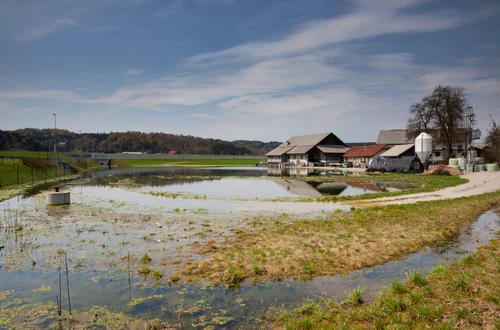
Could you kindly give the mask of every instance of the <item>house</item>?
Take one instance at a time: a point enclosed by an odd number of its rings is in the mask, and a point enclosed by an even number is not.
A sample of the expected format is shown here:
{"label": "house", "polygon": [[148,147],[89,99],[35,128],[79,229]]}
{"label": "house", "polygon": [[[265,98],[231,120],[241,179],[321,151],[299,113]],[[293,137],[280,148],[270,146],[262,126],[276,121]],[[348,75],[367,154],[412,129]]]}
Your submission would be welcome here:
{"label": "house", "polygon": [[179,155],[180,153],[180,152],[173,150],[170,151],[166,154],[171,155]]}
{"label": "house", "polygon": [[384,145],[366,145],[364,146],[354,146],[349,149],[344,156],[344,160],[347,162],[352,163],[352,166],[355,167],[367,168],[373,157],[380,155],[389,148]]}
{"label": "house", "polygon": [[280,163],[291,162],[297,165],[308,165],[309,163],[320,162],[326,163],[343,161],[343,156],[349,148],[342,140],[332,133],[324,133],[318,134],[292,137],[273,150],[266,154],[269,163]]}

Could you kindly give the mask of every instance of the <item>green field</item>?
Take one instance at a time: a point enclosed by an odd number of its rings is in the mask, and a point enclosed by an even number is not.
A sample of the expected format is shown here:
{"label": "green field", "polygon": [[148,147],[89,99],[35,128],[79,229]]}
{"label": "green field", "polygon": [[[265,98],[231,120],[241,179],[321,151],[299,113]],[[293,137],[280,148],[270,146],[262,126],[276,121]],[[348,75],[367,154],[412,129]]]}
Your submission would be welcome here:
{"label": "green field", "polygon": [[[50,158],[54,157],[54,153],[52,152],[48,152],[44,151],[40,152],[32,151],[0,151],[0,156],[16,157],[23,158],[21,157],[30,158]],[[70,157],[65,153],[56,153],[55,155],[59,158],[65,158]]]}
{"label": "green field", "polygon": [[182,158],[177,158],[173,159],[172,158],[168,159],[127,159],[113,160],[111,165],[128,166],[133,166],[137,167],[144,166],[159,166],[163,165],[174,166],[176,165],[181,166],[255,166],[256,163],[265,160],[263,158],[247,159],[204,159]]}
{"label": "green field", "polygon": [[0,183],[2,188],[13,185],[29,184],[51,179],[56,177],[65,175],[64,170],[58,167],[53,168],[47,167],[38,168],[36,167],[25,165],[19,160],[0,160]]}

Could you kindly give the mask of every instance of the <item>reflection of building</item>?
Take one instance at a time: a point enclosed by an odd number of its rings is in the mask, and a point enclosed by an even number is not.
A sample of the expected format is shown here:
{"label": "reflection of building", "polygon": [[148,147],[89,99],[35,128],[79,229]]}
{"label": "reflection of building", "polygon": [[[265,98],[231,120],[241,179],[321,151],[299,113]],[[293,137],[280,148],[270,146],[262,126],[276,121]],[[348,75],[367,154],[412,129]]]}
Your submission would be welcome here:
{"label": "reflection of building", "polygon": [[315,187],[321,194],[332,195],[340,195],[344,190],[348,188],[349,184],[342,182],[325,182],[321,183]]}
{"label": "reflection of building", "polygon": [[308,183],[303,181],[288,180],[282,179],[273,179],[272,181],[279,185],[285,189],[289,192],[296,195],[310,197],[319,197],[323,195],[312,186]]}
{"label": "reflection of building", "polygon": [[297,165],[307,165],[311,162],[342,162],[344,153],[348,150],[348,146],[345,143],[332,133],[325,133],[321,134],[292,137],[273,150],[266,154],[269,163],[275,163],[292,162]]}
{"label": "reflection of building", "polygon": [[306,176],[306,178],[309,174],[309,170],[307,168],[303,168],[292,167],[288,168],[288,172],[289,176]]}

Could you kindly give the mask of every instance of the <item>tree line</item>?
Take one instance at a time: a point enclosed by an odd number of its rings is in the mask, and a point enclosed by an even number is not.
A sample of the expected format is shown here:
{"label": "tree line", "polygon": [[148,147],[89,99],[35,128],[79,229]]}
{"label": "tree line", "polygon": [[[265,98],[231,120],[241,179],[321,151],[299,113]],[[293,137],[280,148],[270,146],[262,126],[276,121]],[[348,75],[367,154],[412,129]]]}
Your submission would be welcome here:
{"label": "tree line", "polygon": [[0,150],[9,151],[19,150],[28,151],[52,151],[55,139],[58,145],[58,151],[71,151],[117,153],[126,152],[165,153],[176,151],[182,154],[244,155],[263,155],[278,146],[281,142],[269,142],[238,140],[234,141],[227,141],[218,139],[204,138],[186,135],[159,133],[145,133],[132,131],[124,132],[96,133],[77,133],[62,129],[43,129],[28,128],[9,131],[0,130]]}

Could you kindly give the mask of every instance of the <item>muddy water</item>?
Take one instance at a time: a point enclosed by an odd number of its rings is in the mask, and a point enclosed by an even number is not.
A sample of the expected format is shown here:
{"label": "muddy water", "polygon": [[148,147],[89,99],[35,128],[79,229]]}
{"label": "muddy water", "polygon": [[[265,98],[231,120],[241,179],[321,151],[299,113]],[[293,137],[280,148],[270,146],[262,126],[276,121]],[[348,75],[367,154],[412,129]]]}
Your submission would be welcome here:
{"label": "muddy water", "polygon": [[[291,307],[307,298],[313,298],[323,294],[329,297],[340,295],[358,285],[366,286],[368,295],[375,293],[391,280],[404,278],[404,272],[415,268],[427,271],[437,264],[452,261],[488,242],[500,227],[500,220],[495,212],[487,212],[459,236],[457,240],[440,247],[426,248],[401,260],[339,276],[316,278],[309,282],[285,281],[281,282],[245,283],[236,289],[195,284],[166,285],[169,274],[175,270],[177,262],[199,257],[190,252],[190,245],[206,243],[210,240],[223,241],[238,231],[255,228],[250,224],[255,221],[265,227],[265,221],[290,221],[307,217],[313,219],[323,217],[325,212],[345,211],[350,208],[339,203],[267,202],[253,198],[303,196],[310,194],[340,194],[353,189],[376,191],[391,188],[380,185],[355,182],[311,183],[283,178],[258,178],[272,175],[261,169],[222,168],[218,169],[169,168],[140,170],[133,169],[131,173],[99,172],[93,180],[83,185],[71,185],[64,188],[71,192],[72,205],[67,207],[46,208],[43,194],[22,198],[18,197],[0,203],[0,216],[19,219],[24,230],[10,231],[0,228],[0,292],[8,290],[12,293],[0,305],[22,298],[26,304],[54,301],[58,286],[59,249],[66,251],[69,258],[72,307],[80,311],[88,310],[93,306],[106,306],[112,310],[143,318],[157,317],[175,324],[177,319],[177,309],[182,301],[187,311],[184,316],[186,328],[257,328],[262,326],[261,317],[271,306]],[[164,277],[158,286],[151,277],[145,278],[138,273],[141,256],[146,252],[153,258],[150,268],[162,270]],[[199,196],[171,198],[149,195],[150,191],[195,194]],[[130,253],[132,257],[131,270],[129,274],[127,261],[122,258]],[[131,187],[120,186],[121,179],[127,181]],[[206,194],[208,198],[199,197]]]}
{"label": "muddy water", "polygon": [[[470,227],[463,230],[456,240],[437,247],[428,247],[401,260],[391,262],[342,275],[319,277],[309,282],[285,281],[281,282],[245,283],[233,290],[221,286],[215,287],[199,285],[156,285],[150,281],[146,281],[134,272],[129,287],[127,267],[126,263],[111,265],[105,270],[98,266],[77,268],[75,264],[77,258],[72,258],[70,277],[73,309],[86,310],[95,305],[106,306],[111,309],[144,318],[155,317],[175,323],[177,318],[177,306],[182,302],[188,311],[184,316],[186,328],[213,326],[217,328],[241,328],[248,329],[263,326],[259,318],[271,307],[280,306],[291,307],[307,298],[315,298],[322,295],[342,297],[346,291],[360,285],[367,288],[365,295],[372,296],[381,288],[388,285],[390,280],[403,280],[406,271],[418,269],[427,272],[438,264],[446,264],[459,259],[466,253],[474,252],[476,248],[489,242],[500,229],[500,216],[496,213],[490,210],[478,218]],[[18,298],[25,299],[29,302],[44,302],[54,300],[57,286],[57,274],[54,269],[40,270],[37,264],[32,270],[8,271],[4,268],[0,268],[0,291],[13,290],[6,301]],[[23,240],[43,244],[44,238],[28,238],[20,236],[15,238],[10,237],[9,247],[0,252],[0,261],[4,261],[15,251],[22,253]],[[75,246],[69,254],[74,256],[80,248],[82,256],[88,253],[86,244]],[[130,304],[131,299],[151,297],[155,297],[138,304]],[[48,292],[39,292],[33,291],[44,285],[52,287]],[[124,246],[117,254],[122,255],[135,249]],[[36,257],[35,248],[23,251]],[[96,228],[97,231],[114,229],[109,226]],[[92,232],[84,233],[79,238],[92,236]],[[112,238],[106,243],[111,244]]]}

